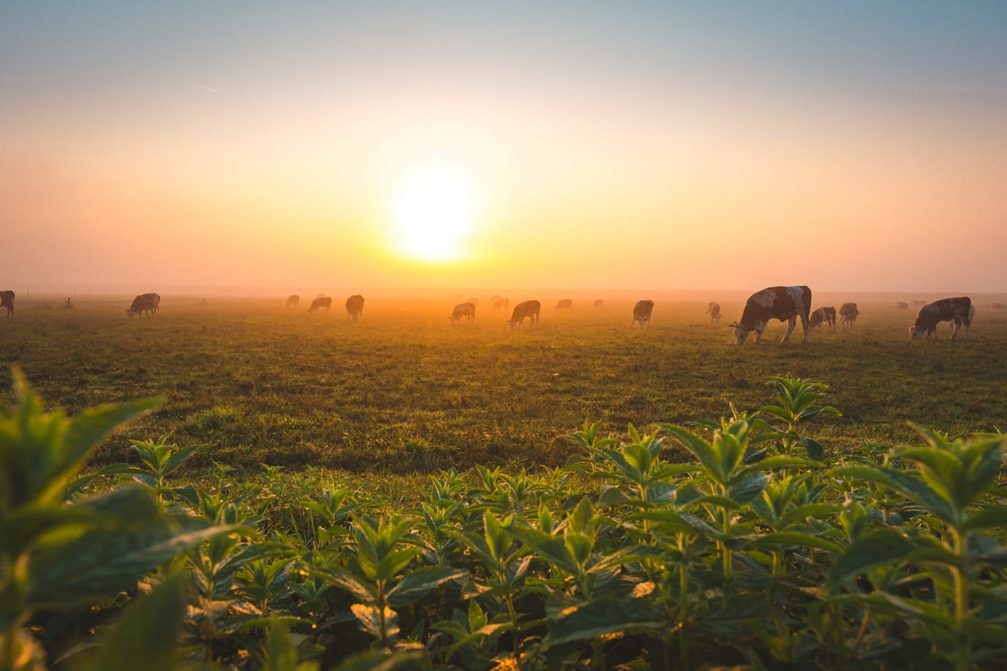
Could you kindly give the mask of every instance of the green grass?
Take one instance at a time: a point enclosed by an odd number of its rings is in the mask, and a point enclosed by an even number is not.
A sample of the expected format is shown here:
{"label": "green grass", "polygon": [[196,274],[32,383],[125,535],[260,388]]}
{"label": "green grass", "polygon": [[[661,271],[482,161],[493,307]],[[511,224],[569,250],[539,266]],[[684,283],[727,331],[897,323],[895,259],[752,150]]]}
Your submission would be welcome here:
{"label": "green grass", "polygon": [[509,331],[503,314],[480,304],[475,327],[449,325],[451,301],[368,300],[361,322],[347,322],[340,306],[330,314],[307,315],[305,308],[284,309],[281,301],[215,301],[199,306],[196,300],[166,297],[155,320],[127,320],[122,302],[78,299],[74,310],[46,309],[40,303],[22,300],[14,320],[0,320],[0,388],[8,395],[10,364],[19,364],[47,402],[75,412],[94,404],[157,395],[167,398],[163,408],[112,440],[98,456],[98,463],[130,457],[127,440],[170,432],[179,444],[207,443],[197,463],[216,461],[240,467],[260,464],[327,467],[359,472],[418,473],[477,465],[559,465],[572,451],[567,436],[588,421],[601,420],[605,429],[622,430],[627,423],[684,422],[720,417],[730,399],[742,407],[756,407],[766,399],[765,381],[771,374],[788,373],[827,382],[845,418],[823,422],[817,434],[829,450],[852,451],[868,439],[893,443],[911,439],[907,418],[959,435],[1003,426],[1007,381],[1007,316],[978,301],[974,341],[908,343],[905,329],[913,311],[897,311],[891,303],[859,303],[863,314],[855,330],[814,333],[808,345],[777,343],[784,326],[774,321],[763,345],[734,348],[726,325],[740,314],[741,302],[722,301],[725,319],[719,328],[708,324],[701,301],[657,300],[652,327],[645,331],[630,328],[631,302],[608,301],[604,309],[594,310],[578,299],[572,312],[554,313],[545,299],[541,328],[532,332]]}

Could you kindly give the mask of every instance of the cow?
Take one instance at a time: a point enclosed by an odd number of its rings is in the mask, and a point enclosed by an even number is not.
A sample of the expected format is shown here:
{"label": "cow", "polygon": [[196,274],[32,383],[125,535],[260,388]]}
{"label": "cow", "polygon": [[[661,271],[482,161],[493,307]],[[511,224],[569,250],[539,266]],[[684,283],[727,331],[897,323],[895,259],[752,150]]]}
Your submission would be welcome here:
{"label": "cow", "polygon": [[721,316],[721,308],[718,302],[709,302],[706,313],[708,314],[713,324],[719,324]]}
{"label": "cow", "polygon": [[843,325],[847,327],[852,327],[854,324],[859,314],[857,303],[844,303],[840,308],[839,313]]}
{"label": "cow", "polygon": [[509,323],[512,329],[517,326],[524,327],[524,323],[525,317],[529,319],[530,326],[537,326],[539,322],[541,303],[535,299],[518,303],[513,310]]}
{"label": "cow", "polygon": [[287,297],[285,303],[285,307],[295,307],[299,305],[300,299],[299,295],[291,295]]}
{"label": "cow", "polygon": [[1005,305],[1002,303],[997,302],[992,304],[993,309],[1004,309]]}
{"label": "cow", "polygon": [[11,317],[14,311],[15,299],[15,292],[11,290],[0,291],[0,308],[6,309],[6,313],[7,317]]}
{"label": "cow", "polygon": [[127,310],[127,314],[131,319],[135,314],[141,317],[146,316],[151,319],[153,314],[158,312],[160,297],[157,293],[147,293],[145,294],[137,295],[134,299],[131,305]]}
{"label": "cow", "polygon": [[499,309],[505,309],[509,307],[509,299],[505,297],[499,297],[495,299],[494,298],[493,307],[494,310]]}
{"label": "cow", "polygon": [[811,297],[811,289],[806,286],[777,286],[764,289],[750,296],[746,302],[740,322],[730,324],[734,328],[736,345],[742,345],[752,331],[756,331],[755,344],[759,343],[770,318],[788,322],[788,329],[780,342],[787,342],[795,327],[797,317],[801,319],[803,331],[803,342],[807,343]]}
{"label": "cow", "polygon": [[908,309],[909,307],[908,302],[899,301],[897,302],[896,303],[896,308],[902,310]]}
{"label": "cow", "polygon": [[565,310],[572,309],[572,299],[561,299],[557,304],[555,308],[557,311],[561,310]]}
{"label": "cow", "polygon": [[470,325],[474,322],[476,306],[473,302],[466,302],[455,305],[449,319],[454,324],[463,320],[466,319]]}
{"label": "cow", "polygon": [[598,309],[598,308],[602,308],[604,307],[604,303],[603,299],[598,299],[594,300],[593,304],[593,308]]}
{"label": "cow", "polygon": [[328,313],[331,309],[332,301],[331,297],[325,296],[318,296],[313,299],[308,310],[309,314],[313,314],[317,311],[323,309]]}
{"label": "cow", "polygon": [[[970,324],[975,322],[975,318],[976,310],[974,305],[971,305],[969,309],[969,320]],[[962,320],[957,318],[949,324],[953,332],[960,328]]]}
{"label": "cow", "polygon": [[647,327],[650,321],[654,305],[654,300],[640,300],[635,305],[633,311],[633,320],[631,323],[631,327],[637,324],[642,328]]}
{"label": "cow", "polygon": [[364,299],[362,295],[356,294],[351,296],[346,300],[345,307],[348,315],[348,319],[355,320],[359,319],[362,314]]}
{"label": "cow", "polygon": [[830,329],[834,329],[836,322],[836,311],[834,307],[820,307],[813,311],[810,317],[810,328],[816,328],[826,323]]}
{"label": "cow", "polygon": [[951,339],[956,339],[960,327],[963,322],[965,326],[966,339],[970,337],[971,321],[971,316],[974,312],[970,297],[956,297],[938,300],[921,308],[915,321],[910,327],[910,340],[916,340],[923,337],[932,337],[936,339],[936,327],[938,323],[946,321],[954,322]]}

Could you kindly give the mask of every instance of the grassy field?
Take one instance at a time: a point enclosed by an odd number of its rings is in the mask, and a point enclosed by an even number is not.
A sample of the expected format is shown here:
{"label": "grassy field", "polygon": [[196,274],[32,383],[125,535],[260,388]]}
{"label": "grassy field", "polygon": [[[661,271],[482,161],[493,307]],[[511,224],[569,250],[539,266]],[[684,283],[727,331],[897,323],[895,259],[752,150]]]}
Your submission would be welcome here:
{"label": "grassy field", "polygon": [[22,300],[15,318],[0,321],[0,384],[9,396],[10,364],[19,364],[47,402],[74,412],[93,404],[156,395],[165,397],[163,408],[115,438],[98,461],[128,458],[127,440],[170,432],[178,444],[208,444],[198,463],[216,461],[240,467],[260,464],[330,467],[361,472],[418,473],[477,465],[562,464],[571,449],[565,437],[588,421],[601,420],[607,429],[718,418],[731,402],[752,409],[768,400],[766,377],[785,372],[828,383],[845,418],[824,421],[816,433],[830,450],[855,450],[867,440],[894,442],[909,438],[908,419],[957,434],[1007,425],[1007,313],[989,307],[996,298],[975,298],[978,314],[973,341],[950,343],[945,324],[939,342],[908,343],[905,330],[916,309],[896,311],[893,301],[858,297],[863,314],[855,329],[813,333],[809,345],[777,343],[784,325],[773,322],[761,347],[734,348],[726,325],[740,314],[741,300],[721,300],[725,317],[720,327],[709,324],[701,300],[658,299],[651,328],[642,331],[629,328],[632,301],[609,301],[599,310],[578,299],[572,311],[555,313],[545,298],[540,330],[513,333],[484,299],[474,326],[451,326],[446,318],[454,301],[368,299],[362,322],[347,322],[339,298],[331,315],[282,308],[282,301],[199,300],[166,297],[155,320],[126,319],[123,301],[78,299],[73,310],[46,307],[60,303]]}

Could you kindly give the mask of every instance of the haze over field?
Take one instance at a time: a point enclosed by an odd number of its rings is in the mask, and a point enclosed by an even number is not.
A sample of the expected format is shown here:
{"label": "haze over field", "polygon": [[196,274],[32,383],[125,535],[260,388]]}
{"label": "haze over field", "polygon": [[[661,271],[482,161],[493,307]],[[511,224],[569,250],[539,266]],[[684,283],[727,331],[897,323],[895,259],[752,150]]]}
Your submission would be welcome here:
{"label": "haze over field", "polygon": [[179,287],[567,287],[742,290],[782,283],[806,283],[818,290],[1003,292],[1007,239],[1007,3],[990,2],[670,3],[420,3],[144,3],[126,2],[2,3],[0,10],[0,221],[4,259],[0,288],[140,292]]}

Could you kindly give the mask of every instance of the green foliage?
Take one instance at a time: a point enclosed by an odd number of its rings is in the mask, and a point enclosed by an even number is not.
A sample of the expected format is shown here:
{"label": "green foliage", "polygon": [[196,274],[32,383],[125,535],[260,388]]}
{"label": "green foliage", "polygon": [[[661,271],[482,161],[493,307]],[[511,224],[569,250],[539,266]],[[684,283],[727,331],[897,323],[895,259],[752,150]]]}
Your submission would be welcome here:
{"label": "green foliage", "polygon": [[[837,413],[824,403],[825,387],[803,379],[773,378],[777,401],[751,413],[734,408],[717,423],[608,436],[597,423],[571,437],[576,453],[565,467],[530,473],[486,468],[438,474],[414,504],[385,500],[317,474],[292,474],[273,467],[239,480],[221,471],[178,487],[178,469],[195,451],[160,440],[134,443],[140,465],[104,470],[93,480],[61,466],[44,471],[57,481],[26,487],[6,469],[42,466],[12,455],[61,450],[71,431],[57,431],[25,386],[2,420],[5,484],[4,496],[3,669],[42,669],[48,658],[87,668],[126,668],[139,658],[151,668],[369,669],[460,669],[698,668],[705,665],[776,669],[1002,668],[1007,662],[1007,509],[1004,461],[1007,439],[990,433],[959,440],[917,427],[924,444],[883,451],[875,446],[854,458],[822,453],[814,459],[807,427]],[[55,634],[60,627],[75,631],[71,641]]]}

